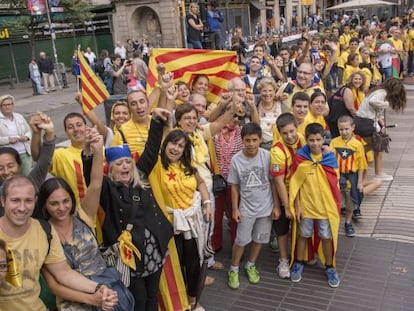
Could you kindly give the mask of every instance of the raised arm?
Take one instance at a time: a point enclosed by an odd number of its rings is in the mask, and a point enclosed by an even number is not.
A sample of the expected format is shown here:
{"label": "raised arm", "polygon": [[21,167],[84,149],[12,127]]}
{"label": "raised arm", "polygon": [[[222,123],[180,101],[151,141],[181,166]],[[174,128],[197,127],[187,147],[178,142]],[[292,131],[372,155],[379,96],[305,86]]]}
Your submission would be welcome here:
{"label": "raised arm", "polygon": [[[50,117],[43,113],[38,112],[31,118],[30,123],[33,130],[32,145],[36,144],[35,148],[37,148],[36,152],[37,154],[36,160],[37,162],[29,174],[38,189],[45,179],[49,170],[49,168],[52,162],[53,155],[55,148],[55,136],[54,125]],[[44,134],[43,142],[40,148],[39,147],[41,140],[41,136],[42,130]]]}
{"label": "raised arm", "polygon": [[[105,126],[105,125],[99,118],[94,111],[95,110],[90,110],[90,111],[86,113],[86,116],[89,121],[95,126],[96,126],[99,133],[103,136],[104,140],[107,138],[109,129]],[[75,97],[75,99],[82,108],[82,96],[80,92],[78,92]]]}
{"label": "raised arm", "polygon": [[158,159],[158,155],[163,135],[163,129],[165,125],[169,123],[171,117],[171,113],[164,109],[156,108],[153,112],[147,141],[145,147],[144,151],[141,156],[137,164],[138,170],[144,173],[146,178],[149,176]]}
{"label": "raised arm", "polygon": [[81,203],[81,206],[91,220],[95,219],[99,205],[101,191],[103,178],[103,137],[98,133],[96,129],[89,129],[87,133],[86,142],[85,147],[83,151],[82,157],[91,155],[90,152],[94,153],[93,154],[93,158],[90,179],[86,193]]}

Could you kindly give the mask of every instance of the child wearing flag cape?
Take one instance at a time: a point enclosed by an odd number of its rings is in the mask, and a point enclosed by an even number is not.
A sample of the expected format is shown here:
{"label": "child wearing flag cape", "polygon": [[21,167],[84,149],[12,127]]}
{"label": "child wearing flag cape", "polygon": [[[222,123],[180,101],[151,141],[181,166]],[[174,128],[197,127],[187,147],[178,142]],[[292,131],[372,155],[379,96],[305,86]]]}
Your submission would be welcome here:
{"label": "child wearing flag cape", "polygon": [[340,281],[335,269],[335,255],[337,247],[339,222],[340,194],[338,184],[339,173],[337,160],[332,152],[321,152],[324,140],[324,130],[321,124],[311,123],[305,128],[306,145],[296,153],[293,159],[289,192],[289,204],[294,220],[292,224],[292,248],[291,260],[294,261],[291,271],[291,282],[299,282],[302,278],[304,263],[307,255],[312,256],[316,251],[325,267],[329,285],[334,288],[339,286]]}

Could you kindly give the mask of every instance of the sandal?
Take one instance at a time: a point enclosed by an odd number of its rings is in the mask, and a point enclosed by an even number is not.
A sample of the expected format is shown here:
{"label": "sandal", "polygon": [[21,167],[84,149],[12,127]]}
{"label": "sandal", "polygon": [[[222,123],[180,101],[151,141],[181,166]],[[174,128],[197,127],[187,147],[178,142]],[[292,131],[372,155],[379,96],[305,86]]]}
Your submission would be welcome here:
{"label": "sandal", "polygon": [[225,267],[223,263],[218,261],[215,261],[213,265],[209,267],[209,269],[214,270],[224,270]]}
{"label": "sandal", "polygon": [[214,284],[215,280],[215,278],[210,276],[206,276],[204,283],[204,286],[210,286]]}

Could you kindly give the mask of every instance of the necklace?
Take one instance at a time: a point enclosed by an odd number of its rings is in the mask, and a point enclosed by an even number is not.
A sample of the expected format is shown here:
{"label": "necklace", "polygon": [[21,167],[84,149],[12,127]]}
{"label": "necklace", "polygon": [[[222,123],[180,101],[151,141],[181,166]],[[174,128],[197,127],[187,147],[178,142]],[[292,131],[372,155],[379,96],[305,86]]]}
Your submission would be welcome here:
{"label": "necklace", "polygon": [[65,230],[62,230],[62,227],[58,226],[55,225],[54,227],[58,234],[60,241],[65,244],[69,244],[69,243],[72,239],[73,223],[74,222],[70,221],[69,226],[69,228]]}

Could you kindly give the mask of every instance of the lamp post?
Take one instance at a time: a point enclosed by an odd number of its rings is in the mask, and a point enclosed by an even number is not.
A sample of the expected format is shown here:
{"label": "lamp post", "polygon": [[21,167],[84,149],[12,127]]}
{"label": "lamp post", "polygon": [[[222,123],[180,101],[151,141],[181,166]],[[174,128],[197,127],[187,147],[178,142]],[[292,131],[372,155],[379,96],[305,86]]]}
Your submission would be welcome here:
{"label": "lamp post", "polygon": [[56,37],[56,35],[53,28],[52,29],[52,24],[51,19],[49,7],[49,1],[47,0],[45,0],[46,12],[48,20],[49,30],[51,36],[52,44],[52,48],[54,56],[55,63],[58,64],[58,58],[55,41]]}

